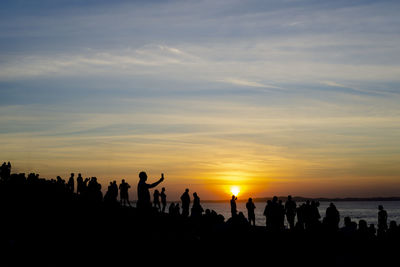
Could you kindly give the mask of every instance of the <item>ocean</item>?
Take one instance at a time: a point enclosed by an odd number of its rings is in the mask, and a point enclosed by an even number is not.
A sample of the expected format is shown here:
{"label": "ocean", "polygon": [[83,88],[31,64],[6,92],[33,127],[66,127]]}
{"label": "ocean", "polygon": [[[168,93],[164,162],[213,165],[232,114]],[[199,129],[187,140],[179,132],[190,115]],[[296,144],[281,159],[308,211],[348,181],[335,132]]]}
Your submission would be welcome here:
{"label": "ocean", "polygon": [[[349,216],[353,221],[357,222],[362,219],[366,220],[368,224],[373,224],[377,225],[378,213],[378,205],[382,205],[388,214],[388,223],[393,220],[400,224],[400,201],[339,201],[334,203],[340,214],[340,224],[342,227],[343,223],[344,217]],[[204,210],[206,209],[215,210],[218,214],[222,214],[226,220],[231,217],[230,206],[230,202],[228,201],[225,203],[221,202],[217,203],[207,202],[202,202],[201,204]],[[262,215],[266,204],[265,202],[255,202],[256,210],[255,209],[256,217],[256,225],[261,226],[265,226],[265,217]],[[321,218],[325,217],[325,212],[330,203],[331,202],[320,202],[319,210]],[[237,206],[238,212],[242,211],[247,218],[247,211],[245,206],[245,202],[237,202]],[[303,202],[298,202],[297,205],[298,206]],[[286,217],[285,219],[285,223],[287,226]]]}

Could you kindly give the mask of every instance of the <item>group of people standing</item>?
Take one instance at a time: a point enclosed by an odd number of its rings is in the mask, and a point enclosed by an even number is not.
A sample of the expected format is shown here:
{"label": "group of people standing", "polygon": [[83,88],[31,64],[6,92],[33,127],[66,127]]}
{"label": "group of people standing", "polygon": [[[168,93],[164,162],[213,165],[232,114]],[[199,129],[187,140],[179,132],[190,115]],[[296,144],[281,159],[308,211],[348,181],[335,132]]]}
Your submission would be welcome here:
{"label": "group of people standing", "polygon": [[[153,183],[147,183],[148,178],[146,172],[139,172],[139,181],[137,189],[138,197],[137,204],[137,208],[143,211],[149,211],[154,208],[158,211],[165,212],[166,208],[167,202],[165,187],[162,188],[161,193],[156,189],[154,190],[153,197],[153,202],[151,202],[150,191],[148,190],[157,186],[164,181],[164,176],[165,175],[161,174],[161,178],[157,181]],[[185,217],[189,217],[189,215],[194,218],[201,217],[204,210],[200,203],[200,199],[196,192],[193,193],[193,203],[190,211],[191,198],[189,194],[189,189],[185,189],[185,191],[180,198],[182,206],[182,213],[180,213],[180,208],[179,203],[171,203],[169,209],[169,213],[174,214],[179,214]]]}
{"label": "group of people standing", "polygon": [[[319,226],[322,224],[328,228],[335,230],[339,229],[340,216],[339,212],[334,204],[330,203],[326,210],[325,217],[321,219],[318,201],[306,201],[300,205],[297,205],[294,199],[289,195],[284,203],[275,196],[266,203],[263,213],[266,219],[266,229],[277,230],[285,229],[285,216],[289,229],[311,229]],[[131,187],[123,178],[119,186],[115,180],[110,183],[106,193],[103,198],[101,191],[101,186],[96,177],[89,178],[85,178],[79,173],[76,179],[76,195],[83,199],[103,201],[109,203],[118,203],[122,206],[131,206],[129,199],[129,190]],[[137,186],[137,194],[138,198],[136,207],[140,210],[145,211],[155,211],[165,213],[167,206],[167,198],[165,186],[160,191],[155,189],[153,193],[153,201],[151,201],[150,189],[154,188],[164,181],[164,176],[162,173],[160,179],[153,183],[147,183],[148,178],[146,172],[139,172],[139,182]],[[189,189],[186,189],[180,198],[181,203],[177,203],[171,202],[168,210],[171,215],[179,215],[185,217],[200,218],[205,210],[200,203],[200,198],[196,192],[192,194],[193,200],[190,210],[191,198],[189,193]],[[75,189],[75,174],[71,172],[71,175],[67,182],[58,176],[55,180],[51,180],[55,185],[70,194],[74,193]],[[378,206],[378,231],[385,231],[390,228],[387,222],[388,216],[382,205]],[[249,224],[255,226],[256,220],[255,211],[256,207],[252,198],[249,198],[246,204],[247,214],[247,220]],[[11,164],[3,162],[0,171],[0,178],[5,181],[10,177],[11,169]],[[234,194],[230,201],[232,219],[233,218],[243,217],[243,212],[238,212],[236,203],[237,198]],[[26,181],[29,183],[39,180],[38,175],[30,174]],[[352,229],[353,222],[347,218],[344,222],[348,229]]]}
{"label": "group of people standing", "polygon": [[[321,216],[319,212],[319,201],[308,200],[298,206],[290,194],[285,203],[284,203],[275,196],[270,200],[268,200],[263,213],[266,219],[266,228],[273,231],[277,231],[285,229],[285,216],[289,229],[315,229],[322,225],[323,225],[328,229],[335,231],[339,229],[340,215],[339,211],[333,203],[330,203],[326,210],[325,217],[321,220]],[[390,228],[387,222],[388,216],[382,205],[378,205],[378,231],[382,231],[384,232]],[[249,198],[246,204],[246,207],[248,216],[247,218],[250,225],[255,225],[255,205],[252,198]],[[232,218],[237,217],[238,214],[236,202],[237,198],[234,194],[230,201]],[[345,228],[349,228],[354,224],[349,217],[346,217],[344,222]]]}
{"label": "group of people standing", "polygon": [[3,163],[0,168],[0,177],[3,179],[7,178],[5,177],[10,177],[11,171],[11,164],[9,161],[8,163],[4,162]]}
{"label": "group of people standing", "polygon": [[[290,194],[284,203],[275,196],[270,200],[267,201],[263,214],[266,219],[266,228],[272,230],[281,230],[285,228],[285,216],[289,228],[293,229],[297,228],[302,229],[311,229],[316,227],[322,223],[327,227],[335,230],[339,229],[340,215],[335,205],[331,202],[326,211],[325,217],[321,220],[321,216],[319,212],[319,202],[308,200],[298,206]],[[166,191],[164,186],[160,191],[155,189],[153,193],[153,201],[151,201],[150,189],[154,188],[164,181],[164,176],[162,173],[160,179],[153,183],[147,183],[148,178],[146,172],[139,172],[139,182],[137,188],[138,199],[137,202],[137,208],[145,211],[156,210],[163,213],[166,211],[167,201]],[[201,217],[204,210],[200,203],[200,198],[196,192],[193,193],[193,200],[191,209],[190,210],[191,199],[188,188],[184,192],[180,198],[182,204],[171,202],[168,210],[171,215],[180,215],[184,217],[188,217],[197,218]],[[120,190],[120,204],[130,206],[128,192],[130,185],[123,180],[117,189],[116,181],[110,183],[106,196],[110,192],[116,200],[118,193],[118,189]],[[255,212],[256,207],[252,198],[249,198],[246,204],[247,214],[247,219],[250,225],[255,226],[256,217]],[[387,213],[383,208],[383,206],[379,206],[378,221],[378,229],[382,229],[386,230],[388,228],[387,219]],[[244,214],[241,212],[238,213],[236,202],[237,198],[234,194],[230,201],[232,219]]]}

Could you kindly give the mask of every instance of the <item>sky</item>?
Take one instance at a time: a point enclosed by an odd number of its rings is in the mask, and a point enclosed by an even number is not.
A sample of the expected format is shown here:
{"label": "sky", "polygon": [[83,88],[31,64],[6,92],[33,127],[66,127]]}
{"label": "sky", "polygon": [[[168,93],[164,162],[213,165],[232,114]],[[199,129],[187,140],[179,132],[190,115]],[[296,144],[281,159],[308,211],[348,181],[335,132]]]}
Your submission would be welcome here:
{"label": "sky", "polygon": [[11,161],[14,172],[35,172],[48,179],[58,176],[68,179],[70,172],[81,173],[83,177],[97,177],[105,190],[110,181],[126,179],[131,186],[131,199],[135,199],[139,171],[146,171],[150,182],[155,182],[163,172],[166,180],[158,187],[165,186],[168,199],[176,201],[187,187],[203,200],[230,199],[232,186],[239,186],[239,198],[292,195],[310,197],[354,197],[399,196],[400,188],[400,21],[398,1],[325,1],[321,0],[199,1],[152,1],[2,0],[0,6],[0,161]]}

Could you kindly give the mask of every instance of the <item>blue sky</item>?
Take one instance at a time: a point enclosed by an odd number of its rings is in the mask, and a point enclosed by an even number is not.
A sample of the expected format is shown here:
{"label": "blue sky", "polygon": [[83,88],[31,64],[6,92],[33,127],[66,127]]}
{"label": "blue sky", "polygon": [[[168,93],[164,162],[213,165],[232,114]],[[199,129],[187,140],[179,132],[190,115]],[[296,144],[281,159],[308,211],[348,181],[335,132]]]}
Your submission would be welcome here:
{"label": "blue sky", "polygon": [[37,171],[48,177],[81,171],[106,181],[126,177],[132,184],[136,183],[137,172],[143,169],[156,176],[162,171],[171,175],[166,184],[178,192],[188,183],[208,198],[221,198],[221,189],[236,182],[260,196],[276,193],[287,194],[346,196],[351,195],[394,195],[400,188],[400,87],[400,4],[396,1],[287,1],[2,1],[0,5],[0,145],[0,158],[4,161],[12,160],[21,172]]}

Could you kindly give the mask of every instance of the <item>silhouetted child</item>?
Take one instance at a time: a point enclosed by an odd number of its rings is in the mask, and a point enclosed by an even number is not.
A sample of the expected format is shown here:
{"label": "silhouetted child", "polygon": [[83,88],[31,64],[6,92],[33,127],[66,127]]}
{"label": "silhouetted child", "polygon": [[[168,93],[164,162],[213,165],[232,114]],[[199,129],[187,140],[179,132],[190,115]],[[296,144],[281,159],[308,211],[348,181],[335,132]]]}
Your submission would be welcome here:
{"label": "silhouetted child", "polygon": [[248,220],[251,225],[252,223],[254,227],[255,225],[255,211],[254,211],[256,207],[255,206],[254,201],[253,203],[252,198],[249,198],[247,203],[246,204],[246,208],[248,212]]}

